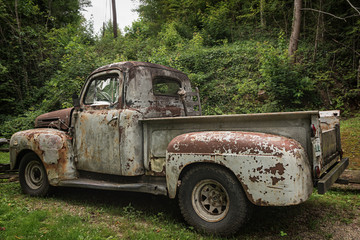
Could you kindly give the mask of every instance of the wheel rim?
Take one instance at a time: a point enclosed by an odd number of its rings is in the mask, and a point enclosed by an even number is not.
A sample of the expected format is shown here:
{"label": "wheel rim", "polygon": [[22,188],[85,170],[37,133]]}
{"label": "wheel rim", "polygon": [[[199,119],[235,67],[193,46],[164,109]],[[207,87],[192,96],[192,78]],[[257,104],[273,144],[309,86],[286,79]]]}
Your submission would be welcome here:
{"label": "wheel rim", "polygon": [[34,160],[28,163],[25,169],[25,180],[27,185],[32,189],[38,189],[42,186],[44,177],[45,175],[43,168],[39,162]]}
{"label": "wheel rim", "polygon": [[216,181],[211,179],[206,179],[208,180],[203,180],[196,184],[193,190],[192,195],[192,204],[194,209],[198,215],[204,220],[210,222],[217,222],[223,219],[227,214],[229,210],[229,198],[228,194],[226,190],[220,183]]}

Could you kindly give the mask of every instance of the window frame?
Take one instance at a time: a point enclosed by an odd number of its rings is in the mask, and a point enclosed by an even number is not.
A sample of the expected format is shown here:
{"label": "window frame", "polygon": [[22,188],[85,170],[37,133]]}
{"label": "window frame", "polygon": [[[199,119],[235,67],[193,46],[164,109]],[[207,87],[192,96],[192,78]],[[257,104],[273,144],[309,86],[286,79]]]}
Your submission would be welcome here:
{"label": "window frame", "polygon": [[[106,73],[102,72],[94,74],[94,75],[89,78],[86,85],[85,85],[83,93],[81,99],[81,104],[84,106],[88,107],[103,106],[110,107],[118,105],[122,100],[121,101],[122,95],[122,80],[121,75],[119,71],[113,70],[111,71],[107,71]],[[87,103],[86,101],[86,97],[88,93],[93,82],[100,79],[106,79],[109,78],[116,78],[118,83],[118,96],[115,102],[111,103],[112,102],[106,102],[109,104],[105,104]]]}
{"label": "window frame", "polygon": [[[178,79],[173,77],[165,76],[155,76],[152,80],[152,92],[154,96],[167,97],[179,97],[179,94],[178,96],[177,92],[173,94],[163,94],[155,93],[155,87],[158,80],[162,80],[163,79],[167,80],[171,80],[171,82],[177,83],[179,87],[177,91],[181,88],[182,88],[182,82]],[[164,83],[166,83],[165,81]]]}

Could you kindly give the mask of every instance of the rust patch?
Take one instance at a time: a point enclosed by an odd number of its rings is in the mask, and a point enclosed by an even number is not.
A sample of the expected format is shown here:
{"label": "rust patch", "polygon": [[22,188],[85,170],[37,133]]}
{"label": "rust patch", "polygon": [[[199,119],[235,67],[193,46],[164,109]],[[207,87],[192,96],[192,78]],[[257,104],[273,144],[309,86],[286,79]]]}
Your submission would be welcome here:
{"label": "rust patch", "polygon": [[251,176],[249,177],[250,181],[255,182],[259,182],[259,176]]}
{"label": "rust patch", "polygon": [[286,179],[283,177],[279,178],[271,176],[272,181],[272,185],[276,185],[279,181],[282,181]]}
{"label": "rust patch", "polygon": [[261,206],[265,206],[269,205],[269,202],[267,201],[265,201],[260,198],[261,199],[257,199],[255,203],[255,205]]}
{"label": "rust patch", "polygon": [[64,109],[51,112],[43,114],[37,117],[35,121],[35,128],[40,128],[44,127],[49,128],[55,128],[61,130],[67,131],[69,129],[70,125],[71,118],[71,114],[74,108],[66,108],[68,109]]}
{"label": "rust patch", "polygon": [[283,175],[285,171],[285,169],[282,163],[278,163],[273,167],[271,167],[267,169],[264,169],[265,172],[269,173],[269,172],[274,175],[275,175],[277,171],[279,175]]}
{"label": "rust patch", "polygon": [[[175,153],[189,153],[218,154],[235,154],[258,155],[269,155],[278,157],[282,157],[284,151],[286,151],[294,154],[296,149],[301,149],[301,145],[296,141],[285,137],[262,133],[246,132],[234,132],[212,131],[210,132],[199,132],[184,134],[173,139],[168,146],[167,151]],[[280,167],[279,170],[281,172]]]}

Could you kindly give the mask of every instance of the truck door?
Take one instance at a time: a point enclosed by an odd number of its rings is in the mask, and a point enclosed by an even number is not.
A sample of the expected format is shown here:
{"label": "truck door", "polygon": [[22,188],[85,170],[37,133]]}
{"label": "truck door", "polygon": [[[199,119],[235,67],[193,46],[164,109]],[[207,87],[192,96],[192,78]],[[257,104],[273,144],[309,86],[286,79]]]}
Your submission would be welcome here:
{"label": "truck door", "polygon": [[121,110],[121,92],[123,80],[119,71],[111,71],[104,73],[96,74],[89,79],[82,93],[80,101],[80,110],[76,112],[74,117],[75,121],[74,127],[75,131],[74,139],[75,151],[77,162],[77,169],[86,171],[110,174],[121,174],[120,151],[119,118],[119,114]]}

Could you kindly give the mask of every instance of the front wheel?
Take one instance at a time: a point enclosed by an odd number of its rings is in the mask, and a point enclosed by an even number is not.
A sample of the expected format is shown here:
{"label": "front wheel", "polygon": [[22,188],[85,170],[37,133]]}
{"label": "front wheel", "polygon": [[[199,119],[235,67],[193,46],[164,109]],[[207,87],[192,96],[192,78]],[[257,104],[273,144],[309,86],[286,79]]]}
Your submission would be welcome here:
{"label": "front wheel", "polygon": [[183,216],[186,221],[197,229],[211,234],[224,235],[230,235],[235,233],[245,222],[248,217],[251,207],[251,205],[246,196],[237,178],[226,169],[217,166],[209,165],[197,165],[185,173],[181,181],[181,185],[179,191],[179,205]]}
{"label": "front wheel", "polygon": [[48,192],[50,187],[47,176],[46,171],[41,161],[35,153],[26,153],[20,162],[19,173],[19,178],[21,187],[23,192],[32,196],[45,196]]}

